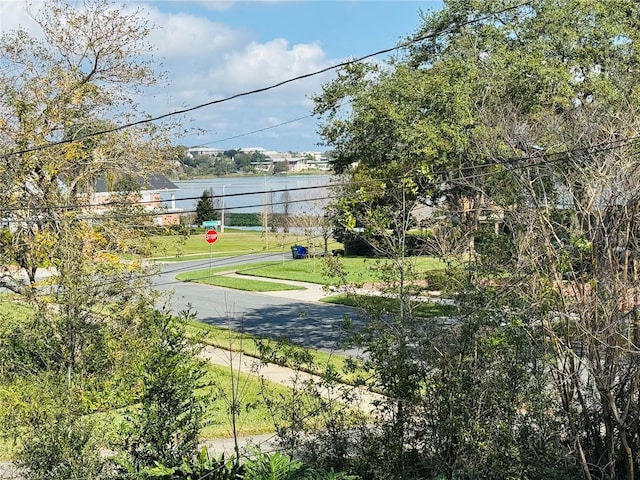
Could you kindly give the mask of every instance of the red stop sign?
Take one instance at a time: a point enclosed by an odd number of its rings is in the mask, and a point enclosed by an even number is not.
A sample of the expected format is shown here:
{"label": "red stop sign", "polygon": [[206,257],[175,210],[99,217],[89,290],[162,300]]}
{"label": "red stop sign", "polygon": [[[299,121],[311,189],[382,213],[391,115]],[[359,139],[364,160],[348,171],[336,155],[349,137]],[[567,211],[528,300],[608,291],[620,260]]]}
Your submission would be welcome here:
{"label": "red stop sign", "polygon": [[218,237],[216,230],[213,229],[209,230],[205,233],[205,240],[210,244],[211,244],[217,241]]}

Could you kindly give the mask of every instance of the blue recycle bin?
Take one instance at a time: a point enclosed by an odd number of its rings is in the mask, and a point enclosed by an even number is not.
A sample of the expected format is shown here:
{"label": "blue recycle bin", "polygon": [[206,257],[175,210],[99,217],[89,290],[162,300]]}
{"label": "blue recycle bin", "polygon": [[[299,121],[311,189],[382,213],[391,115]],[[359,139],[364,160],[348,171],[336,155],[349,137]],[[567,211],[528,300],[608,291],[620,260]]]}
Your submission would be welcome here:
{"label": "blue recycle bin", "polygon": [[308,256],[308,252],[307,248],[302,246],[295,245],[291,247],[291,250],[293,259],[302,259],[307,257]]}

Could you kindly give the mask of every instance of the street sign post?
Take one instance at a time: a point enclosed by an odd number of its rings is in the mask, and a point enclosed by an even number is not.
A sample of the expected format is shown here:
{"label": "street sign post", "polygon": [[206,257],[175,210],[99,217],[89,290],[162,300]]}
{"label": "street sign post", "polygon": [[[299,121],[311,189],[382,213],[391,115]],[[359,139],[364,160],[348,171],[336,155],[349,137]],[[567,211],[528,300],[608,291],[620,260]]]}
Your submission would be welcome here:
{"label": "street sign post", "polygon": [[209,277],[211,277],[212,255],[212,249],[213,243],[217,242],[218,236],[217,231],[214,229],[210,229],[206,231],[205,235],[205,239],[210,246],[210,252],[209,273]]}

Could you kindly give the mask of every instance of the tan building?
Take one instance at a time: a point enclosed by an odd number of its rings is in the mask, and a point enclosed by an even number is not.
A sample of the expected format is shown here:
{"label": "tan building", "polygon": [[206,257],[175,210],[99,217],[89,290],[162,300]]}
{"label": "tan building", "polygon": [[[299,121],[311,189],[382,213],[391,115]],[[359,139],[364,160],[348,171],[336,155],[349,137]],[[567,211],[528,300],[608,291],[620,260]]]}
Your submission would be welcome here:
{"label": "tan building", "polygon": [[[150,174],[145,176],[141,176],[134,179],[139,188],[139,198],[135,201],[142,206],[144,210],[149,216],[154,225],[165,226],[178,225],[180,221],[180,214],[182,210],[175,207],[175,192],[179,190],[177,186],[161,174]],[[91,212],[97,214],[102,214],[106,212],[108,203],[114,201],[125,192],[117,191],[114,186],[110,188],[104,178],[99,178],[96,182],[93,197],[90,203],[92,207]],[[171,197],[169,201],[169,205],[163,204],[161,197],[162,193],[171,193]]]}

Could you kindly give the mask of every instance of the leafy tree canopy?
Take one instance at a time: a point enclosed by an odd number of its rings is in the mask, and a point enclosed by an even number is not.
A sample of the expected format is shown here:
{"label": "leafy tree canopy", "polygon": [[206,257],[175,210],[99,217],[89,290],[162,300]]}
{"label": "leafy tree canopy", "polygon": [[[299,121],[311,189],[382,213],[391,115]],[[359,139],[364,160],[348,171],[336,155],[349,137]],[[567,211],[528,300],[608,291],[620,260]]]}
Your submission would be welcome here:
{"label": "leafy tree canopy", "polygon": [[[393,387],[400,378],[418,384],[405,373],[425,368],[424,382],[441,381],[452,391],[445,416],[406,413],[431,393],[411,391],[392,410],[399,438],[425,417],[435,420],[419,436],[424,439],[453,417],[456,433],[447,429],[443,449],[427,447],[423,453],[444,451],[455,436],[459,440],[453,453],[460,469],[446,472],[451,478],[461,472],[499,478],[543,478],[553,459],[573,455],[585,478],[635,478],[639,469],[637,415],[639,364],[637,358],[639,278],[637,148],[634,141],[640,134],[639,99],[640,3],[617,0],[487,0],[449,0],[441,10],[424,16],[422,24],[408,40],[415,41],[394,59],[382,64],[357,64],[346,67],[315,99],[316,111],[323,119],[320,132],[333,151],[332,166],[349,181],[338,193],[333,219],[343,231],[356,232],[395,260],[400,284],[406,271],[402,248],[407,230],[415,226],[416,205],[435,208],[429,221],[443,228],[468,242],[462,256],[469,273],[458,298],[461,309],[460,328],[463,335],[475,332],[471,350],[452,356],[456,362],[441,368],[439,362],[458,347],[452,342],[414,357],[411,353],[424,338],[407,326],[412,317],[400,315],[385,338],[375,329],[365,348],[383,347],[374,365]],[[540,413],[531,425],[549,425],[551,434],[531,438],[534,444],[555,445],[546,461],[536,464],[536,453],[522,454],[518,464],[488,466],[484,441],[477,435],[476,424],[453,412],[472,384],[455,383],[470,371],[462,363],[472,361],[476,380],[489,370],[496,375],[511,360],[498,355],[507,348],[531,348],[520,366],[531,374],[515,375],[505,388],[524,388],[530,377],[544,387],[534,395],[556,392],[554,408],[534,412],[533,402],[527,402],[527,412],[514,416],[513,432]],[[491,356],[497,365],[479,357],[483,347],[505,341]],[[517,445],[520,438],[506,438],[490,450]],[[506,391],[496,385],[491,391],[499,405]],[[516,345],[505,336],[512,327],[519,332]],[[397,455],[412,454],[398,446]],[[405,393],[392,390],[393,399]],[[532,374],[540,361],[545,367]],[[562,477],[560,470],[547,476]],[[388,378],[389,364],[396,368]],[[507,473],[513,466],[524,470]],[[562,474],[574,478],[569,468]]]}

